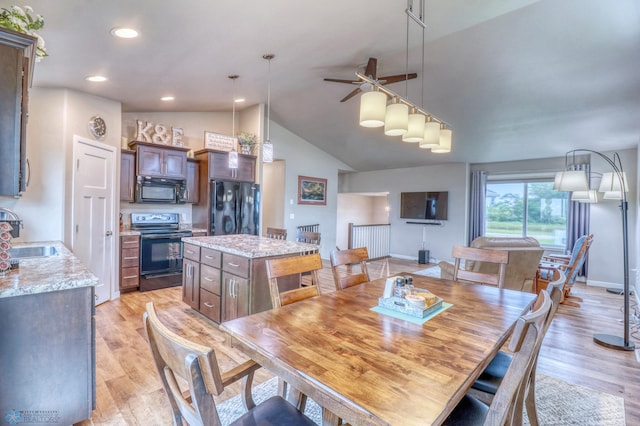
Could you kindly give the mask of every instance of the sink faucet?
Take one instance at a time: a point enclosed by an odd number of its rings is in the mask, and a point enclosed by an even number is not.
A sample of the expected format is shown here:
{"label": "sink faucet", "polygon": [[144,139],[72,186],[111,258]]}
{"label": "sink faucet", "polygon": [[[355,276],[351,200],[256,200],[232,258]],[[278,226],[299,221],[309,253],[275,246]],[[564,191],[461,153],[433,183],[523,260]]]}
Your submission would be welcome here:
{"label": "sink faucet", "polygon": [[16,221],[20,221],[20,219],[18,215],[13,211],[9,209],[4,207],[0,207],[0,212],[4,212],[4,215],[0,215],[0,220],[7,219],[6,216],[9,215]]}

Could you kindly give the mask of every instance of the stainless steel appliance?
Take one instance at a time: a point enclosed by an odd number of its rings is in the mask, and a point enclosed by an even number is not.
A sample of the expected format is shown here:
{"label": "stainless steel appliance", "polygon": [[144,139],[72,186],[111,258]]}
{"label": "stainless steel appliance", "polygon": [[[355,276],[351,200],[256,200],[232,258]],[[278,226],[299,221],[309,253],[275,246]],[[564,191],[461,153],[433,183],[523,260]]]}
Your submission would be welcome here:
{"label": "stainless steel appliance", "polygon": [[247,182],[225,181],[212,181],[210,185],[211,199],[210,235],[245,234],[259,235],[259,220],[260,192],[259,185]]}
{"label": "stainless steel appliance", "polygon": [[164,178],[145,176],[137,176],[136,181],[135,201],[138,203],[164,203],[183,204],[186,200],[186,184],[185,180]]}
{"label": "stainless steel appliance", "polygon": [[191,230],[179,230],[179,213],[131,213],[131,229],[141,232],[140,249],[140,272],[141,276],[139,290],[145,291],[181,285],[182,280],[183,248],[182,238],[192,236]]}

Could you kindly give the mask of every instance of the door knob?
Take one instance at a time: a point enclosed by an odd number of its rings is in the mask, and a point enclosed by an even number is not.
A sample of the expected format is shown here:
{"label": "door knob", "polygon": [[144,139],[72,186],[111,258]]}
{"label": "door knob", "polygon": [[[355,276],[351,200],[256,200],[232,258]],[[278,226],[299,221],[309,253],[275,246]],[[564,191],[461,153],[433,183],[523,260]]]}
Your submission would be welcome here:
{"label": "door knob", "polygon": [[112,231],[106,231],[106,234],[104,235],[109,236],[113,235]]}

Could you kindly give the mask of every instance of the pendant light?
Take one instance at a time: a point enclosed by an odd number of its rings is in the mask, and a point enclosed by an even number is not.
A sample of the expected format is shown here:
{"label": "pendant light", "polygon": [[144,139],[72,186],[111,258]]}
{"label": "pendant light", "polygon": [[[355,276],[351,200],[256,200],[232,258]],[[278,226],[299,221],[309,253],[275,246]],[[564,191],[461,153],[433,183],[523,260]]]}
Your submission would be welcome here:
{"label": "pendant light", "polygon": [[267,132],[265,141],[263,142],[262,157],[262,161],[265,163],[269,163],[273,162],[273,145],[270,140],[270,100],[271,96],[270,85],[271,78],[270,77],[271,72],[270,67],[271,60],[276,56],[273,54],[266,54],[262,57],[268,61],[268,76],[267,99]]}
{"label": "pendant light", "polygon": [[360,100],[360,119],[359,124],[363,127],[367,127],[372,128],[384,126],[385,121],[387,98],[386,94],[374,88],[373,90],[362,94]]}
{"label": "pendant light", "polygon": [[442,125],[440,130],[439,145],[432,148],[432,153],[450,153],[451,149],[452,130],[446,128]]}
{"label": "pendant light", "polygon": [[408,128],[407,132],[402,137],[403,142],[420,142],[424,139],[426,117],[422,114],[418,112],[416,108],[412,108],[411,114],[409,114],[408,119]]}
{"label": "pendant light", "polygon": [[237,142],[235,134],[235,80],[240,76],[236,75],[231,75],[227,77],[232,79],[234,88],[232,91],[232,136],[234,140],[234,144],[231,151],[229,152],[229,156],[228,167],[231,169],[238,169],[238,153],[236,149],[236,144]]}
{"label": "pendant light", "polygon": [[392,103],[387,106],[386,110],[384,131],[385,135],[392,136],[400,136],[406,133],[408,129],[408,105],[399,102],[398,98],[393,98]]}
{"label": "pendant light", "polygon": [[418,146],[421,148],[433,148],[438,146],[440,142],[440,124],[432,119],[432,117],[427,117],[427,120],[425,124],[425,129],[423,139]]}

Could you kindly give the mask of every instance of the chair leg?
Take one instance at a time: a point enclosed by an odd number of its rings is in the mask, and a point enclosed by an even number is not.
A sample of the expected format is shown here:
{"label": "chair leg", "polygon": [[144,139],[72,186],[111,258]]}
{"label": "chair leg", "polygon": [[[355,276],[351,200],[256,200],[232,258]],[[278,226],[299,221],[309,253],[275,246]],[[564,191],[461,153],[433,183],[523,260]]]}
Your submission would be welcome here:
{"label": "chair leg", "polygon": [[252,386],[254,373],[253,371],[242,378],[241,385],[242,402],[245,409],[248,411],[252,409],[256,406],[255,402],[252,396]]}

